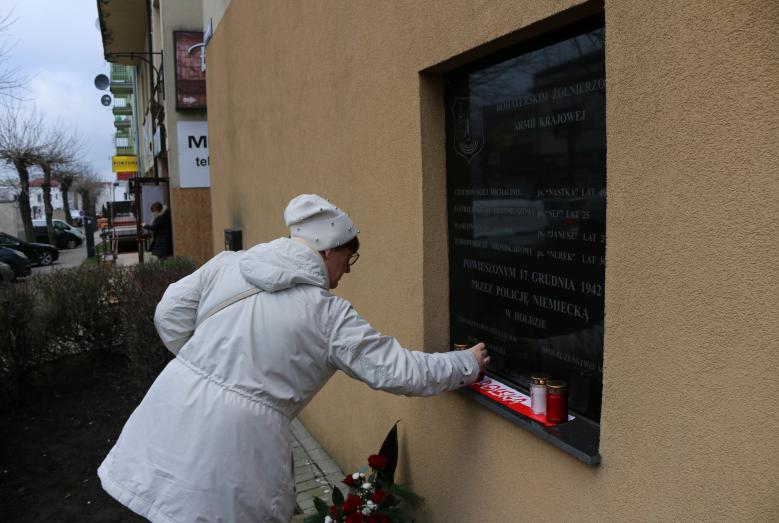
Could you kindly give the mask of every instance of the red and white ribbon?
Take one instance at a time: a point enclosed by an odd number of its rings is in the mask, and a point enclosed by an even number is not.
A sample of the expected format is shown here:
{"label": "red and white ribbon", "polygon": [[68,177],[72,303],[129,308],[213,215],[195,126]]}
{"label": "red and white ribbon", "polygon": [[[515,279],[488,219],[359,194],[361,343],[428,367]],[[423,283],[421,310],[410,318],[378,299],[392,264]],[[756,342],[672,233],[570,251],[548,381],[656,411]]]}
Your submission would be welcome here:
{"label": "red and white ribbon", "polygon": [[[482,380],[474,383],[469,386],[471,389],[497,402],[522,415],[544,424],[546,426],[554,426],[557,424],[548,422],[544,414],[534,414],[531,408],[531,400],[529,396],[510,387],[492,378],[485,378]],[[569,414],[568,422],[576,418]]]}

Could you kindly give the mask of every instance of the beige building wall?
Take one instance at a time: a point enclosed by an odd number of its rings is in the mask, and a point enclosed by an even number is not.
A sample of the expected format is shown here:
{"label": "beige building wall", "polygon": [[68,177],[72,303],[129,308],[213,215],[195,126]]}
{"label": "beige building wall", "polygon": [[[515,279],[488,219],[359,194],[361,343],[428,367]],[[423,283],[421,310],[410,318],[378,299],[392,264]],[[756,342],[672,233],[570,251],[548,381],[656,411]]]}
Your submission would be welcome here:
{"label": "beige building wall", "polygon": [[[337,374],[303,413],[302,420],[346,471],[362,466],[395,420],[400,419],[400,477],[428,500],[418,521],[774,520],[779,512],[779,424],[776,404],[779,332],[777,234],[772,220],[779,214],[778,52],[779,9],[773,1],[654,2],[606,1],[608,184],[605,350],[600,466],[587,466],[456,392],[429,399],[393,397]],[[213,248],[221,251],[224,227],[242,226],[246,246],[285,234],[281,215],[288,200],[300,192],[317,192],[349,210],[361,230],[362,257],[337,290],[382,332],[395,335],[405,346],[437,351],[449,346],[443,101],[440,74],[465,61],[560,24],[598,6],[574,1],[326,2],[263,2],[232,0],[208,49]]]}

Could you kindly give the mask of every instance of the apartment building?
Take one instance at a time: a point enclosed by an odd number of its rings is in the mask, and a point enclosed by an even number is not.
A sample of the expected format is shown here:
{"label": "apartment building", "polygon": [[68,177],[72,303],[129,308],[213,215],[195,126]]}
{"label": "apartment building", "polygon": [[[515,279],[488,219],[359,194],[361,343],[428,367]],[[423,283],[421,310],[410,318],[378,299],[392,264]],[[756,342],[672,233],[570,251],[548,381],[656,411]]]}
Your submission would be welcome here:
{"label": "apartment building", "polygon": [[210,211],[210,181],[207,120],[204,77],[200,67],[200,47],[196,44],[202,42],[202,3],[183,0],[110,0],[97,2],[106,60],[114,64],[132,66],[135,72],[133,84],[137,106],[127,109],[132,100],[127,96],[116,113],[117,118],[135,113],[137,129],[123,119],[117,119],[117,147],[134,146],[137,152],[139,192],[144,208],[160,198],[170,209],[172,218],[174,254],[190,257],[200,264],[213,254]]}

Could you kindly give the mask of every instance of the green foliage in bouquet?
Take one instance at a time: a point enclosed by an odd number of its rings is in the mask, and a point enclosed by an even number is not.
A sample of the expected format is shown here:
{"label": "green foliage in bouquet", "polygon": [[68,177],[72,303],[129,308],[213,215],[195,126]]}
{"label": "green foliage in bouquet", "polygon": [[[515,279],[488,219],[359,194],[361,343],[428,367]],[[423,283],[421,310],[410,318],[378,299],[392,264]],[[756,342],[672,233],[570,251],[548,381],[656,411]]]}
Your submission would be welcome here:
{"label": "green foliage in bouquet", "polygon": [[305,518],[305,523],[407,523],[413,521],[410,517],[410,512],[421,505],[424,500],[406,487],[395,483],[394,476],[398,459],[397,422],[388,434],[378,454],[371,455],[368,459],[369,467],[363,467],[357,472],[347,475],[342,482],[350,488],[346,498],[339,488],[334,486],[331,505],[319,498],[313,498],[317,513]]}

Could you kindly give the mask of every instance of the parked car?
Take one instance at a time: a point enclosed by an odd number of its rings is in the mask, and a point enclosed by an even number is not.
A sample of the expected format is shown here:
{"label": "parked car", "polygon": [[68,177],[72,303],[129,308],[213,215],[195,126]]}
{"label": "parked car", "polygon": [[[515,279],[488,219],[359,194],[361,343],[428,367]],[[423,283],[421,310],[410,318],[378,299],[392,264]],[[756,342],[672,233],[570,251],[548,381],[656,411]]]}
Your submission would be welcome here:
{"label": "parked car", "polygon": [[28,257],[32,261],[40,265],[49,265],[59,258],[59,252],[56,247],[48,244],[40,243],[31,243],[19,239],[6,233],[0,232],[0,247],[4,247],[19,251]]}
{"label": "parked car", "polygon": [[9,283],[13,282],[16,277],[15,273],[12,267],[6,263],[0,261],[0,284]]}
{"label": "parked car", "polygon": [[[84,234],[78,229],[68,224],[64,220],[52,219],[52,225],[54,232],[55,246],[61,249],[63,248],[72,249],[78,247],[84,242]],[[48,243],[48,231],[45,219],[38,219],[33,221],[36,240],[43,243]]]}
{"label": "parked car", "polygon": [[14,274],[14,278],[29,276],[31,273],[31,264],[29,258],[21,252],[13,249],[0,247],[0,262],[9,266],[10,266]]}

